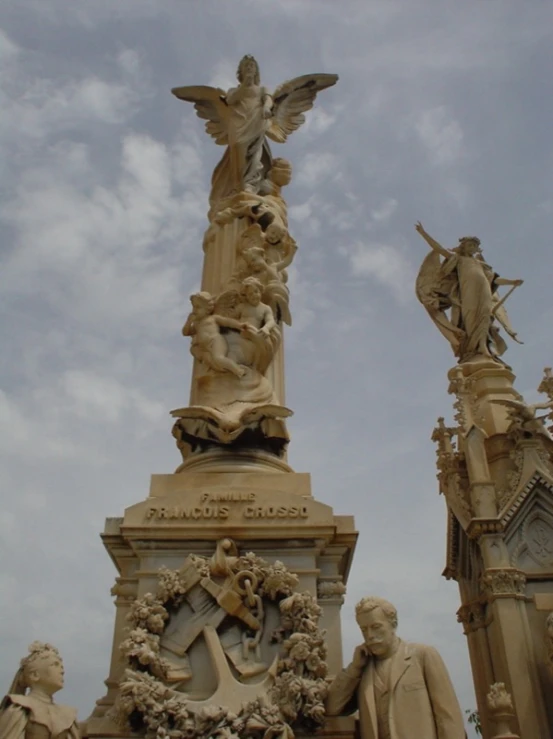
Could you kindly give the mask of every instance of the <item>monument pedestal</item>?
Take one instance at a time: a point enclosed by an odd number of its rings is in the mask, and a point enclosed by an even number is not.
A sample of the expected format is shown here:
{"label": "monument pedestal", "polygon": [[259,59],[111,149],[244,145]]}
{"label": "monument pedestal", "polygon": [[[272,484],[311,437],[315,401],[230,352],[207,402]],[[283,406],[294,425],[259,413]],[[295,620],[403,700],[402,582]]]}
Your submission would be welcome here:
{"label": "monument pedestal", "polygon": [[[342,646],[340,622],[340,610],[357,537],[352,516],[335,516],[331,507],[315,500],[312,495],[310,477],[307,473],[213,472],[190,472],[152,476],[150,494],[147,499],[126,509],[123,517],[107,519],[102,540],[119,573],[113,592],[116,597],[116,617],[107,695],[98,701],[92,715],[83,726],[83,736],[100,738],[128,736],[111,721],[110,715],[126,665],[119,648],[129,632],[127,616],[134,601],[156,591],[159,569],[178,570],[189,555],[211,557],[215,554],[217,543],[226,539],[232,540],[241,555],[251,552],[271,563],[279,561],[300,579],[295,591],[312,593],[322,609],[318,627],[326,631],[327,661],[329,673],[336,673],[342,668]],[[333,720],[323,734],[329,737],[353,736],[352,725]]]}

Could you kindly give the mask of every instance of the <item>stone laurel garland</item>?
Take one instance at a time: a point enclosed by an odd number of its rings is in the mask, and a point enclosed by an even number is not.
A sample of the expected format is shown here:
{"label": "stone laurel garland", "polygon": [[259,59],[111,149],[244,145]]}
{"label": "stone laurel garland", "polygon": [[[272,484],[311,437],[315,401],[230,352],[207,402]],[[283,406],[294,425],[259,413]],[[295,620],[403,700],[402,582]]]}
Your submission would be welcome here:
{"label": "stone laurel garland", "polygon": [[[311,733],[324,723],[324,700],[327,692],[324,632],[317,627],[321,609],[310,592],[292,593],[299,579],[278,561],[271,565],[251,552],[235,559],[230,566],[233,573],[246,570],[255,574],[259,584],[258,594],[277,604],[281,613],[280,625],[272,635],[272,642],[280,644],[282,652],[278,661],[275,680],[268,695],[249,703],[237,715],[223,706],[210,705],[193,712],[187,705],[186,696],[165,684],[171,664],[160,656],[160,640],[170,616],[182,604],[186,591],[178,570],[160,569],[158,577],[158,589],[155,596],[149,593],[134,602],[127,617],[131,625],[128,636],[119,647],[129,666],[120,684],[119,696],[114,707],[113,717],[119,725],[144,735],[148,739],[207,739],[214,737],[225,739],[294,739],[294,728]],[[209,559],[192,555],[189,559],[204,578],[210,575]]]}

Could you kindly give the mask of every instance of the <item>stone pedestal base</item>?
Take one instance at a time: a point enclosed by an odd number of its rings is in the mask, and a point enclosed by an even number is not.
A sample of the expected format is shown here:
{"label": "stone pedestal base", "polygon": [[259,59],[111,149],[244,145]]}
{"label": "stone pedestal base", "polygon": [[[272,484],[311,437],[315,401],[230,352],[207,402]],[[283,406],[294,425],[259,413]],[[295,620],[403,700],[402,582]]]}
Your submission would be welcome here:
{"label": "stone pedestal base", "polygon": [[[322,611],[318,626],[326,631],[327,661],[330,674],[340,671],[342,664],[340,611],[357,535],[352,516],[335,516],[330,506],[317,502],[312,496],[309,474],[278,471],[240,472],[240,466],[231,465],[232,472],[223,464],[216,473],[184,469],[181,474],[153,475],[149,498],[125,510],[123,518],[107,519],[102,538],[119,574],[112,592],[116,597],[116,616],[110,673],[106,682],[109,691],[97,703],[93,714],[83,726],[83,737],[107,738],[129,736],[116,727],[108,717],[117,695],[119,682],[125,668],[120,656],[120,644],[126,637],[127,615],[135,599],[157,591],[159,569],[178,570],[190,554],[211,558],[219,541],[231,538],[241,555],[251,551],[269,563],[279,561],[300,580],[295,592],[308,591],[317,598]],[[346,729],[333,719],[319,736],[353,736],[352,724]]]}

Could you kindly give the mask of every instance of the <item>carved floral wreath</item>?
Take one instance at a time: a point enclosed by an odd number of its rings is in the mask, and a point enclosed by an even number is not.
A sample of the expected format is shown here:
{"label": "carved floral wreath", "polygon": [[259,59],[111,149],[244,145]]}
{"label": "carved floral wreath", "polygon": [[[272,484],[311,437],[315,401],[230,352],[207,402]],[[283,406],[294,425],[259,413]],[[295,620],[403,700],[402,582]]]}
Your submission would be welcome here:
{"label": "carved floral wreath", "polygon": [[[258,595],[278,605],[280,612],[280,625],[272,634],[271,641],[281,646],[274,679],[268,693],[244,705],[238,714],[223,706],[210,704],[193,711],[185,695],[165,684],[171,664],[160,655],[160,641],[171,614],[177,611],[187,592],[181,570],[160,569],[158,577],[158,590],[155,596],[149,593],[134,601],[127,618],[131,624],[128,637],[119,647],[129,666],[120,684],[119,696],[114,707],[114,718],[120,725],[153,739],[293,739],[295,728],[311,733],[324,723],[324,700],[327,691],[324,632],[319,629],[318,620],[322,611],[310,593],[293,593],[299,578],[278,561],[271,565],[253,553],[234,558],[229,567],[233,574],[247,572],[255,574]],[[188,560],[204,578],[210,576],[210,560],[191,554]]]}

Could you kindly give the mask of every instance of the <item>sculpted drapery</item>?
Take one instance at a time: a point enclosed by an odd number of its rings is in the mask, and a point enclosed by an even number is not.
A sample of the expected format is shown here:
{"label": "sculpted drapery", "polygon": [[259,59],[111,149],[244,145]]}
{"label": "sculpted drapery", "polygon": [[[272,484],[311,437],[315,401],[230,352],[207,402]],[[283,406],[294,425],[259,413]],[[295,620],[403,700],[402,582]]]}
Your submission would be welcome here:
{"label": "sculpted drapery", "polygon": [[505,352],[507,346],[500,334],[497,322],[501,325],[511,338],[518,342],[517,336],[511,325],[503,304],[506,299],[498,297],[497,288],[502,285],[519,286],[523,281],[502,278],[485,262],[480,247],[480,241],[475,237],[462,237],[459,246],[450,250],[443,247],[424,230],[422,224],[418,223],[415,228],[432,249],[421,265],[416,284],[417,296],[441,332],[450,343],[456,356],[462,361],[478,356],[498,358]]}

